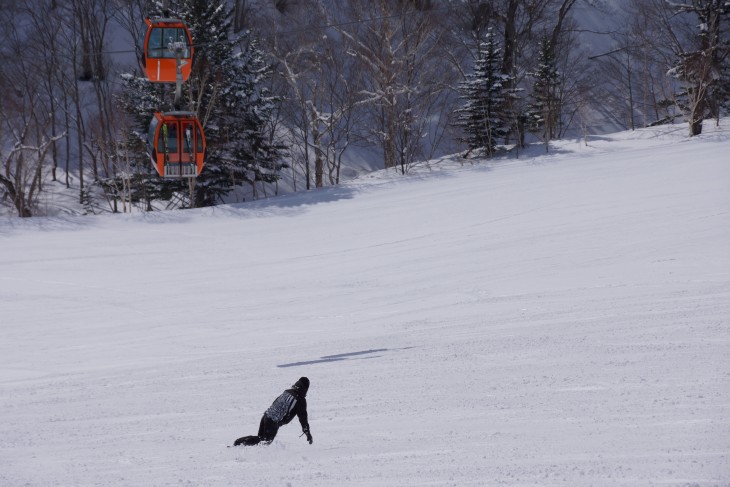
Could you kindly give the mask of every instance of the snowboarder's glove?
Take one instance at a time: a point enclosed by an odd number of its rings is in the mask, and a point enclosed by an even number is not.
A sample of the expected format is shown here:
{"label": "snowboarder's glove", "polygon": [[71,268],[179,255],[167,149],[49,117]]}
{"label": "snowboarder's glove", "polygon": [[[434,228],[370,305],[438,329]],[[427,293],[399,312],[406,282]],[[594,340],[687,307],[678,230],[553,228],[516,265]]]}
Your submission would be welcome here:
{"label": "snowboarder's glove", "polygon": [[304,431],[305,434],[308,442],[311,444],[313,443],[313,439],[311,434],[309,430],[308,429]]}

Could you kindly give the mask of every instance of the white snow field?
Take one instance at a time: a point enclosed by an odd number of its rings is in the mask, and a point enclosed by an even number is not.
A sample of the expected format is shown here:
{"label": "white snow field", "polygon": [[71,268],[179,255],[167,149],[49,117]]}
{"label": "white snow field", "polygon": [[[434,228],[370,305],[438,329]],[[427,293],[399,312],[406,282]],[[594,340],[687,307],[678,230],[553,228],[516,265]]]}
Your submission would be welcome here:
{"label": "white snow field", "polygon": [[[382,172],[336,187],[240,205],[167,213],[1,220],[0,225],[0,486],[730,486],[730,130],[707,125],[702,137],[687,141],[684,126],[649,129],[582,142],[557,142],[547,155],[540,146],[519,159],[460,164],[456,158],[437,161],[404,177]],[[237,437],[256,433],[261,415],[277,395],[302,375],[312,379],[308,397],[313,446],[306,443],[297,420],[282,428],[271,446],[227,448]]]}

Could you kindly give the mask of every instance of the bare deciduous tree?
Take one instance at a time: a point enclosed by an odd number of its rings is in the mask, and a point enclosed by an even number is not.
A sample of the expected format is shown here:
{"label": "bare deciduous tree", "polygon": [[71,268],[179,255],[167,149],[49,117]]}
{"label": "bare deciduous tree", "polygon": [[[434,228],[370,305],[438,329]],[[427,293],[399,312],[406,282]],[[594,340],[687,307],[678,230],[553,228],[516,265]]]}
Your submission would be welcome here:
{"label": "bare deciduous tree", "polygon": [[[49,119],[39,120],[34,109],[27,106],[33,106],[35,102],[32,98],[26,98],[22,107],[23,112],[15,112],[4,105],[0,105],[0,114],[3,118],[2,123],[6,127],[0,140],[0,162],[2,169],[0,173],[0,183],[9,196],[20,217],[28,217],[33,215],[37,195],[41,188],[46,157],[50,147],[66,134],[60,134],[50,138],[45,135]],[[9,150],[3,151],[2,146],[10,146]]]}
{"label": "bare deciduous tree", "polygon": [[287,4],[284,15],[273,17],[278,21],[270,31],[276,33],[269,38],[284,96],[284,112],[289,124],[294,162],[303,170],[307,188],[339,183],[342,157],[353,142],[359,138],[355,131],[355,121],[360,115],[358,95],[359,80],[354,76],[353,59],[348,53],[349,39],[339,33],[335,27],[325,27],[341,18],[343,11],[336,7],[332,8],[320,0]]}
{"label": "bare deciduous tree", "polygon": [[[357,73],[365,83],[362,93],[369,102],[371,133],[382,150],[385,169],[398,167],[403,174],[410,164],[431,151],[423,145],[428,139],[429,131],[435,129],[429,123],[437,113],[438,105],[435,100],[443,96],[447,85],[454,86],[456,77],[452,66],[446,62],[441,43],[447,32],[445,25],[437,21],[438,12],[428,5],[422,3],[418,9],[410,2],[351,0],[349,17],[367,20],[342,31],[352,42],[351,52],[359,62]],[[436,130],[443,130],[445,125],[439,124]]]}

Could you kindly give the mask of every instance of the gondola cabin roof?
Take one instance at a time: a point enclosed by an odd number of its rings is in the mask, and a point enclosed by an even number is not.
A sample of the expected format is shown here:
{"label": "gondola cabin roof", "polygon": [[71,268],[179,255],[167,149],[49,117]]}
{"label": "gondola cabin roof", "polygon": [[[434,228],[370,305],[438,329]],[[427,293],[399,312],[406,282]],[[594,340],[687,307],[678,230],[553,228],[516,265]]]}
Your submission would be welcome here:
{"label": "gondola cabin roof", "polygon": [[147,27],[143,48],[145,73],[148,79],[152,82],[176,83],[177,70],[177,55],[180,53],[182,81],[186,81],[190,76],[194,51],[192,36],[185,23],[181,19],[163,18],[145,19]]}
{"label": "gondola cabin roof", "polygon": [[161,177],[170,178],[193,178],[198,176],[203,169],[206,149],[206,143],[202,125],[194,112],[174,111],[176,112],[156,112],[150,124],[148,135],[148,150],[153,167]]}

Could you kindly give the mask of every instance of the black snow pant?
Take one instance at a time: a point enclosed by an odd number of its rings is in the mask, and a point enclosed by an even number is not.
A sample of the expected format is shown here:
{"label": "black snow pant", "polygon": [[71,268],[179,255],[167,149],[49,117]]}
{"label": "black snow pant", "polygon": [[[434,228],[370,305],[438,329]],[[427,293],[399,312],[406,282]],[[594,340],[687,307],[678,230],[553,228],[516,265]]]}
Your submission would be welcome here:
{"label": "black snow pant", "polygon": [[272,442],[278,431],[278,427],[277,423],[264,414],[261,420],[258,435],[241,437],[234,442],[234,446],[244,445],[245,446],[253,446],[258,444],[261,442],[268,444]]}

